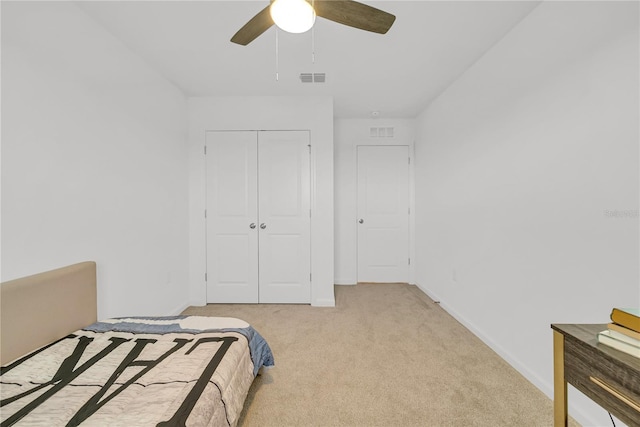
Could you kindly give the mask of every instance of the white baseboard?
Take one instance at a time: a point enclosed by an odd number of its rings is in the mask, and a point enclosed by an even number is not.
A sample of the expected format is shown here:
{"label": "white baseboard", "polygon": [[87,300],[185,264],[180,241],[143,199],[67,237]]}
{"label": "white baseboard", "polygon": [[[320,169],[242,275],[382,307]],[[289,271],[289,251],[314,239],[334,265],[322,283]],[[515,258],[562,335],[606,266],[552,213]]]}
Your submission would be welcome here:
{"label": "white baseboard", "polygon": [[311,305],[314,307],[335,307],[335,299],[331,299],[328,298],[324,299],[317,299],[313,301]]}
{"label": "white baseboard", "polygon": [[335,285],[355,285],[357,281],[354,279],[335,279],[334,282]]}
{"label": "white baseboard", "polygon": [[[542,379],[525,365],[498,344],[477,328],[463,316],[455,310],[450,307],[435,294],[422,286],[418,285],[416,286],[435,302],[436,302],[449,314],[475,335],[528,380],[548,397],[553,400],[553,387],[551,382]],[[589,426],[596,426],[597,422],[585,414],[584,409],[568,402],[571,416],[582,425]]]}
{"label": "white baseboard", "polygon": [[190,306],[190,304],[188,303],[184,303],[180,305],[176,308],[177,309],[172,310],[170,315],[180,315],[184,310]]}
{"label": "white baseboard", "polygon": [[438,303],[440,303],[440,301],[439,297],[438,297],[429,290],[425,288],[418,284],[416,284],[417,287],[431,299],[435,302]]}

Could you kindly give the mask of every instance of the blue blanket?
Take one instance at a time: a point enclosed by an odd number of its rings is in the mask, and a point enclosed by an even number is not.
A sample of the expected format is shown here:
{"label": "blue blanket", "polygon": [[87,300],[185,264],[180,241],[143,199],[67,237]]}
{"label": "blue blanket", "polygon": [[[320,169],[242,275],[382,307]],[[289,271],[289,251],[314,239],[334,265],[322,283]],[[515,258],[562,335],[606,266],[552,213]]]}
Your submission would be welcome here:
{"label": "blue blanket", "polygon": [[[212,329],[201,330],[199,329],[185,329],[180,326],[179,321],[189,316],[164,316],[162,317],[138,317],[116,318],[117,322],[97,322],[83,329],[89,331],[100,333],[107,332],[124,332],[138,334],[155,334],[162,335],[172,333],[181,333],[196,334],[204,332],[235,332],[244,336],[247,340],[251,356],[254,366],[254,377],[258,374],[259,369],[263,366],[268,367],[274,366],[274,358],[271,350],[265,339],[251,326],[244,328],[234,328]],[[175,320],[175,323],[154,324],[148,323],[141,323],[140,320],[161,321],[170,321]],[[127,322],[128,318],[136,321]]]}

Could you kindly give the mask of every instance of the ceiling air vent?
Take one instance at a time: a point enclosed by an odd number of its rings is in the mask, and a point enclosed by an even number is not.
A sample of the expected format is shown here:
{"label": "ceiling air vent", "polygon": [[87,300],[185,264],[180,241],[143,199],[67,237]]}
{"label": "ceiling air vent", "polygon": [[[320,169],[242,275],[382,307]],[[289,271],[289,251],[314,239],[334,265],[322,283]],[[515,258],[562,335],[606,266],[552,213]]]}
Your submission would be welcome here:
{"label": "ceiling air vent", "polygon": [[324,73],[301,73],[300,75],[300,79],[302,83],[324,83],[326,80],[326,74]]}

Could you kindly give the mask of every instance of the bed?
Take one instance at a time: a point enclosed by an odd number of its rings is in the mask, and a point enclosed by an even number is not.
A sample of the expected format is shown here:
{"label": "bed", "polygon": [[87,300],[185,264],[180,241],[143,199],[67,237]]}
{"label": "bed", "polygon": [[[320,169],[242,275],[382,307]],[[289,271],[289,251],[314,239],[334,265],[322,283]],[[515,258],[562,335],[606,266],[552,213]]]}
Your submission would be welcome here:
{"label": "bed", "polygon": [[190,316],[136,317],[96,320],[96,263],[86,262],[4,283],[0,287],[0,426],[40,425],[125,426],[236,426],[249,388],[261,368],[274,366],[273,356],[267,343],[259,333],[243,320],[232,318]]}

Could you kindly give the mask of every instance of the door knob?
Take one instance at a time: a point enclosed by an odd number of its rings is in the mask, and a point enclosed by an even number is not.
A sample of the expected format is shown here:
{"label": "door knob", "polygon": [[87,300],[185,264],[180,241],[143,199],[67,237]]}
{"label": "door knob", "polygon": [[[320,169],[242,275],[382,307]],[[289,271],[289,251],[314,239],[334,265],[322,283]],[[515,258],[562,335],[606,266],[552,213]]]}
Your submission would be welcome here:
{"label": "door knob", "polygon": [[363,218],[362,220],[361,218],[358,222],[361,224],[365,223],[364,222]]}
{"label": "door knob", "polygon": [[266,225],[267,224],[264,223],[260,224],[260,228],[263,229],[267,228],[266,227]]}
{"label": "door knob", "polygon": [[256,228],[256,224],[255,223],[251,223],[249,227],[252,229],[255,229]]}

